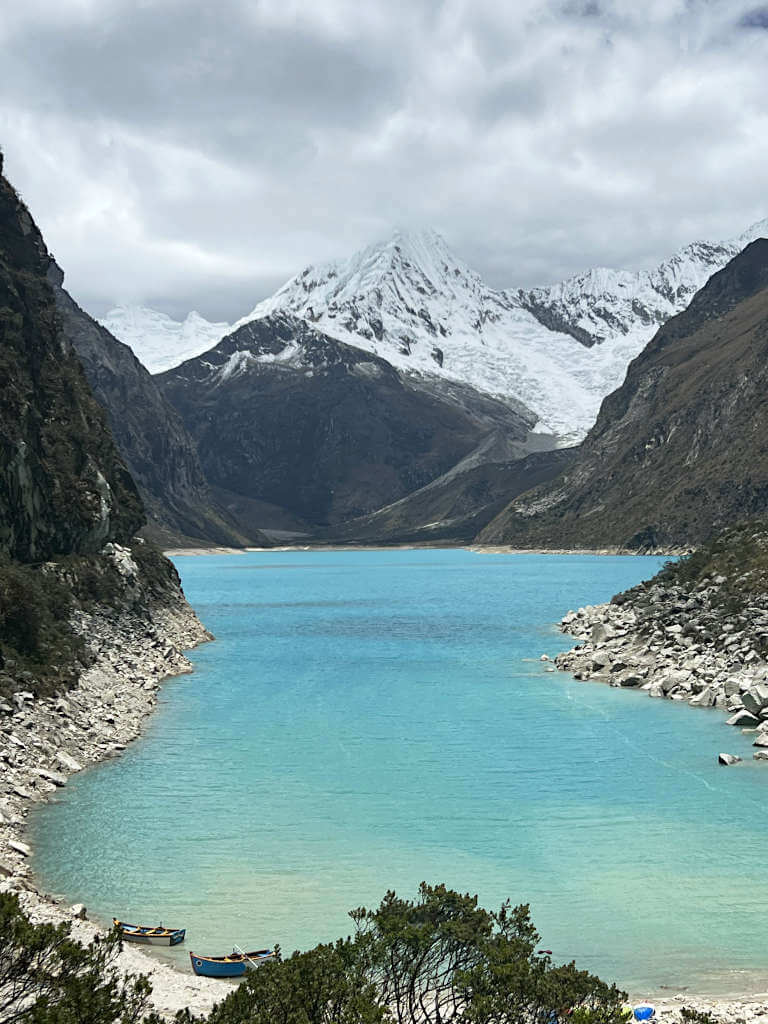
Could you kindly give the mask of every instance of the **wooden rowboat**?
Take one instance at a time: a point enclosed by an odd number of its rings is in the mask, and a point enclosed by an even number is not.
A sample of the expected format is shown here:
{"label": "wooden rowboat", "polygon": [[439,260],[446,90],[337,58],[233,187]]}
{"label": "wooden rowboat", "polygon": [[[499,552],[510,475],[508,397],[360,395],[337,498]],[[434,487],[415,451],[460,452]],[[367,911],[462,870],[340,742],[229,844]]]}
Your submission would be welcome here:
{"label": "wooden rowboat", "polygon": [[227,956],[207,957],[190,952],[190,957],[194,973],[201,976],[226,978],[242,976],[248,968],[256,967],[275,959],[274,951],[267,949],[251,952],[234,951]]}
{"label": "wooden rowboat", "polygon": [[172,946],[183,942],[185,937],[185,929],[172,929],[161,926],[151,927],[129,924],[113,918],[114,925],[126,940],[134,942],[159,946]]}

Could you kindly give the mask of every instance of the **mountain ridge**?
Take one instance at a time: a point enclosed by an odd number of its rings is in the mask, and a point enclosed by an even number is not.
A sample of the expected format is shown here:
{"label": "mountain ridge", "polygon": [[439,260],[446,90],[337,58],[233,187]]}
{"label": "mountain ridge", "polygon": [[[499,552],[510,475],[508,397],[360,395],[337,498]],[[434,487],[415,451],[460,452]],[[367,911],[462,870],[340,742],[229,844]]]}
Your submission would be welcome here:
{"label": "mountain ridge", "polygon": [[[530,289],[494,289],[450,250],[441,235],[430,229],[417,232],[397,231],[386,241],[364,247],[350,257],[308,266],[233,325],[211,324],[192,314],[182,324],[151,311],[107,315],[102,322],[158,371],[208,350],[210,340],[277,311],[295,314],[336,339],[382,356],[400,371],[462,383],[495,396],[515,399],[538,416],[541,430],[559,435],[564,445],[581,439],[595,420],[602,398],[620,385],[627,366],[660,325],[685,307],[697,290],[768,222],[760,221],[732,240],[720,243],[692,242],[651,270],[634,272],[594,268],[550,287]],[[167,348],[173,335],[174,353]]]}
{"label": "mountain ridge", "polygon": [[527,547],[583,547],[613,545],[634,549],[688,547],[707,540],[716,529],[768,513],[768,405],[765,396],[768,380],[768,238],[754,240],[699,291],[686,310],[667,322],[629,366],[623,385],[604,400],[597,421],[580,448],[578,457],[564,474],[514,500],[478,537],[479,542]]}

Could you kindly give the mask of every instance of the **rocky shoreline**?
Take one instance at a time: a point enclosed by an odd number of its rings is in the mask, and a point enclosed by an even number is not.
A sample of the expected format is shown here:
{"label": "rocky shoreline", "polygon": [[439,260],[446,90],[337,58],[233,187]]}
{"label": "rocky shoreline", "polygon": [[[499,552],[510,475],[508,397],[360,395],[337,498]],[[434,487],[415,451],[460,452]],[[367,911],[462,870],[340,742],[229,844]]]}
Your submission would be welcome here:
{"label": "rocky shoreline", "polygon": [[[742,608],[727,609],[721,590],[729,581],[723,576],[704,578],[693,588],[655,581],[606,603],[568,612],[559,625],[562,631],[573,635],[580,641],[576,647],[555,657],[555,666],[579,678],[645,691],[649,697],[684,701],[692,707],[717,708],[728,714],[727,723],[754,734],[755,760],[768,760],[768,665],[764,649],[768,633],[768,600],[756,597]],[[736,764],[741,758],[722,751],[716,753],[724,764]]]}
{"label": "rocky shoreline", "polygon": [[[117,756],[139,735],[144,720],[154,709],[163,679],[193,670],[183,651],[212,639],[179,590],[141,610],[127,607],[119,613],[76,611],[74,624],[96,658],[73,689],[61,696],[39,700],[23,690],[0,702],[0,891],[17,892],[23,908],[33,921],[72,922],[74,938],[89,943],[101,929],[86,919],[87,910],[80,906],[70,907],[40,891],[29,866],[31,851],[26,834],[31,809],[67,783],[68,776],[106,758]],[[186,1007],[204,1013],[227,993],[213,980],[188,975],[126,943],[120,958],[121,970],[149,975],[153,987],[152,1002],[158,1012],[169,1016]]]}

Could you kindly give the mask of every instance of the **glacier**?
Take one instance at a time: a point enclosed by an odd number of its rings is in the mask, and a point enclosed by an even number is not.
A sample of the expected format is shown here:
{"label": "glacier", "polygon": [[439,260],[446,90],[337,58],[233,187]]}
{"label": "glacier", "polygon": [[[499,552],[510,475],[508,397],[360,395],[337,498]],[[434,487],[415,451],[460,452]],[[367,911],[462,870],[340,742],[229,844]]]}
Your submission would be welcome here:
{"label": "glacier", "polygon": [[210,323],[192,312],[182,324],[152,310],[119,306],[100,321],[117,337],[128,344],[152,372],[166,370],[213,347],[221,338],[249,322],[277,313],[296,315],[331,337],[382,357],[403,373],[465,384],[495,397],[520,402],[537,416],[536,431],[555,434],[563,446],[579,441],[594,423],[603,398],[622,383],[628,366],[662,324],[684,308],[707,279],[757,237],[768,236],[768,220],[762,220],[729,242],[692,242],[649,272],[595,268],[547,288],[494,290],[454,254],[436,231],[396,231],[387,241],[365,247],[350,257],[307,267],[233,325]]}

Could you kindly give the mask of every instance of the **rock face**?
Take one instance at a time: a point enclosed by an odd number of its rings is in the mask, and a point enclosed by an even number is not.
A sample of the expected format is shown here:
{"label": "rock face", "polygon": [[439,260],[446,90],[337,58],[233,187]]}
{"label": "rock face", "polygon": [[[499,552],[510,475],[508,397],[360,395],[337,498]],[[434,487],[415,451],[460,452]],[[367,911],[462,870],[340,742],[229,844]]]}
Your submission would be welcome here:
{"label": "rock face", "polygon": [[667,566],[651,580],[613,598],[612,603],[570,611],[561,622],[562,629],[580,638],[577,647],[556,657],[557,667],[571,672],[579,679],[591,679],[612,685],[639,687],[651,696],[687,702],[692,707],[715,708],[728,713],[727,725],[754,731],[756,747],[768,746],[768,529],[752,524],[725,532],[685,560]]}
{"label": "rock face", "polygon": [[506,438],[492,436],[468,456],[435,480],[406,496],[370,514],[335,526],[331,535],[335,541],[430,544],[446,543],[471,543],[480,529],[494,518],[514,495],[527,491],[541,481],[551,479],[573,460],[576,449],[558,449],[534,452],[523,458],[518,457],[519,446],[509,445]]}
{"label": "rock face", "polygon": [[91,394],[77,357],[60,333],[52,290],[46,276],[51,260],[41,236],[28,211],[8,181],[0,175],[0,377],[3,381],[0,396],[0,551],[22,561],[43,561],[55,555],[98,552],[109,541],[127,542],[143,524],[144,514],[136,488],[110,437],[101,408]]}
{"label": "rock face", "polygon": [[597,420],[571,467],[557,479],[516,499],[480,534],[479,541],[520,546],[589,547],[617,546],[640,550],[696,545],[720,527],[768,512],[768,409],[764,400],[768,377],[768,239],[758,239],[711,278],[685,311],[667,322],[629,367],[624,385],[604,400]]}
{"label": "rock face", "polygon": [[[544,447],[553,439],[530,440],[534,418],[514,403],[503,402],[464,386],[403,376],[384,359],[321,334],[303,320],[281,313],[245,324],[209,352],[155,378],[195,439],[207,479],[224,491],[279,508],[315,527],[333,526],[374,512],[432,483],[481,448],[498,444],[503,449],[498,461],[525,457],[532,444]],[[482,460],[494,461],[487,450]]]}
{"label": "rock face", "polygon": [[[102,410],[93,396],[80,363],[64,331],[53,291],[61,281],[29,212],[6,179],[0,178],[0,359],[3,385],[0,395],[0,692],[20,711],[29,700],[62,692],[74,686],[93,658],[81,616],[103,614],[115,620],[125,614],[144,623],[164,609],[172,609],[199,631],[203,629],[184,599],[175,568],[153,548],[135,538],[146,519],[139,494],[115,446]],[[57,785],[56,766],[48,765],[46,782]],[[75,317],[77,308],[65,310],[67,317]]]}
{"label": "rock face", "polygon": [[144,533],[163,545],[194,544],[239,545],[268,543],[261,534],[247,535],[214,498],[207,483],[193,442],[174,409],[166,402],[154,380],[128,347],[117,340],[78,306],[63,288],[63,272],[53,262],[48,271],[65,337],[77,352],[94,394],[106,411],[113,436],[144,502],[148,521]]}

